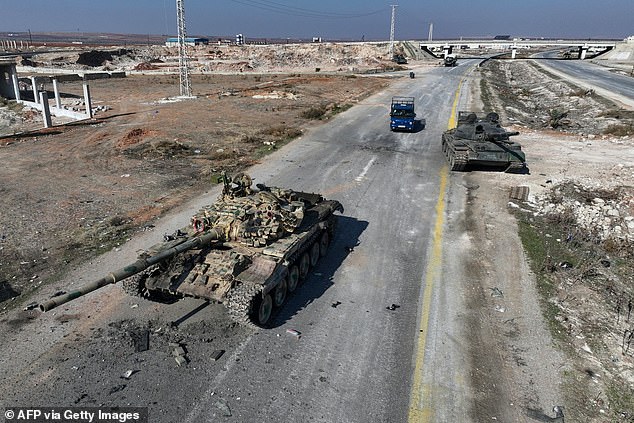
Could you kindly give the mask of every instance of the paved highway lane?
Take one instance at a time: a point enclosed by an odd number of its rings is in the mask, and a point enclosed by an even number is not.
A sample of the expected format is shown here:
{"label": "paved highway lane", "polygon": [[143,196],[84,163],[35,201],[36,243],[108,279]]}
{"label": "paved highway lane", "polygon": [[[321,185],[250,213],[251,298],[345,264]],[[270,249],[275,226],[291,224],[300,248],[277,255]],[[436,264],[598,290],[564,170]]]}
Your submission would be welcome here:
{"label": "paved highway lane", "polygon": [[585,87],[595,89],[599,94],[621,102],[634,108],[634,78],[612,72],[607,68],[587,61],[573,60],[558,60],[552,59],[553,53],[542,53],[536,56],[544,59],[535,61],[550,70],[570,78],[576,83]]}
{"label": "paved highway lane", "polygon": [[[300,292],[296,293],[277,316],[272,329],[261,331],[246,342],[228,361],[227,368],[212,380],[197,406],[187,415],[186,422],[209,421],[223,413],[224,405],[228,406],[235,421],[333,422],[378,421],[406,421],[418,413],[409,411],[412,389],[425,390],[420,381],[416,387],[414,370],[424,354],[417,351],[419,334],[426,337],[426,328],[420,328],[419,316],[428,312],[422,303],[429,257],[433,242],[441,183],[448,173],[440,148],[440,135],[446,129],[455,92],[465,68],[435,68],[415,79],[403,79],[322,127],[308,134],[268,162],[253,170],[253,177],[271,184],[318,192],[342,202],[345,210],[329,254],[313,271]],[[388,109],[392,95],[415,96],[418,117],[426,119],[426,128],[415,133],[393,133],[389,131]],[[431,325],[441,326],[439,307],[435,304]],[[286,333],[287,329],[300,331],[300,340]],[[430,360],[427,365],[447,368]],[[433,298],[446,297],[444,293],[435,293]],[[431,344],[443,342],[431,338]]]}

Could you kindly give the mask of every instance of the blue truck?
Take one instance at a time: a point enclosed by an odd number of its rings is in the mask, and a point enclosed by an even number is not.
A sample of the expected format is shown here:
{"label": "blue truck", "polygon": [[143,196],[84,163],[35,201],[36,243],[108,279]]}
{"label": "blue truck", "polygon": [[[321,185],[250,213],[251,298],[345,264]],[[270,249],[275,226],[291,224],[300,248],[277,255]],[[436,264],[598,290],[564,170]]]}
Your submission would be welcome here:
{"label": "blue truck", "polygon": [[390,128],[393,132],[399,130],[413,132],[415,127],[415,120],[416,114],[414,111],[414,97],[393,97],[390,110]]}

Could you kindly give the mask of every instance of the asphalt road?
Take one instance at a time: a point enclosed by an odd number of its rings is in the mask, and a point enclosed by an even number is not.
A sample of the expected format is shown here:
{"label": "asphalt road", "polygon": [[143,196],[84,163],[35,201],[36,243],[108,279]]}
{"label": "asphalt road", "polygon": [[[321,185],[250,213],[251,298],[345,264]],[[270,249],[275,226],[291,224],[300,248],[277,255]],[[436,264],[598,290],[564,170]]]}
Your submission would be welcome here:
{"label": "asphalt road", "polygon": [[634,83],[632,77],[627,76],[616,73],[603,66],[598,65],[586,60],[562,60],[554,58],[555,53],[547,52],[535,56],[544,60],[535,61],[541,65],[556,73],[562,74],[573,80],[578,84],[582,86],[597,90],[598,93],[628,105],[634,108]]}
{"label": "asphalt road", "polygon": [[[225,399],[237,421],[333,422],[376,421],[406,421],[427,406],[418,403],[410,411],[410,397],[418,399],[434,377],[444,378],[442,384],[450,384],[452,379],[444,380],[447,362],[437,363],[443,354],[439,351],[427,358],[435,371],[416,377],[414,370],[424,354],[418,353],[419,337],[427,334],[426,328],[420,328],[419,317],[427,313],[431,326],[443,325],[441,318],[447,309],[446,293],[433,291],[434,298],[443,297],[441,304],[434,303],[433,310],[424,310],[423,301],[434,241],[441,181],[447,171],[440,147],[441,133],[446,129],[456,90],[465,68],[434,68],[422,78],[398,80],[386,92],[376,95],[296,142],[273,160],[255,169],[254,176],[271,184],[318,192],[340,201],[345,208],[331,252],[277,317],[272,330],[262,331],[248,340],[240,354],[240,360],[212,379],[198,406],[188,413],[186,422],[208,421],[222,413],[215,405],[217,398]],[[388,126],[388,106],[392,95],[415,97],[418,117],[425,119],[426,126],[413,133],[391,133]],[[430,345],[445,343],[436,338],[437,330],[426,335]],[[286,328],[302,332],[300,341],[285,333]],[[454,401],[445,408],[455,409]]]}
{"label": "asphalt road", "polygon": [[[114,286],[45,315],[24,314],[5,323],[0,333],[6,341],[2,354],[17,354],[12,345],[24,346],[18,357],[0,367],[7,380],[0,384],[1,406],[149,406],[152,422],[201,421],[343,422],[468,421],[467,364],[455,345],[466,338],[457,319],[462,301],[454,274],[464,272],[459,262],[442,259],[444,217],[461,214],[464,198],[461,174],[449,174],[440,146],[441,133],[446,130],[453,106],[466,106],[468,87],[463,85],[457,97],[456,93],[465,73],[471,69],[464,60],[457,68],[437,67],[417,70],[417,79],[399,78],[387,90],[372,97],[276,152],[250,171],[256,182],[319,193],[341,202],[345,208],[329,253],[274,319],[272,328],[255,332],[232,325],[229,320],[215,328],[205,324],[206,318],[222,323],[224,307],[188,300],[170,305],[138,301],[124,295]],[[135,251],[159,240],[162,233],[184,225],[193,212],[219,194],[215,191],[158,223],[154,231],[129,241],[122,249],[74,271],[69,278],[80,285],[130,261]],[[425,120],[414,133],[394,133],[389,131],[388,110],[393,95],[415,97],[417,117]],[[142,320],[151,330],[151,350],[131,354],[128,336]],[[176,367],[167,342],[178,342],[187,346],[189,365]],[[218,362],[210,362],[209,355],[219,347],[227,352]],[[166,320],[179,323],[176,328],[165,328]],[[126,370],[136,370],[129,379],[121,378]],[[300,338],[287,333],[287,329],[300,332]]]}

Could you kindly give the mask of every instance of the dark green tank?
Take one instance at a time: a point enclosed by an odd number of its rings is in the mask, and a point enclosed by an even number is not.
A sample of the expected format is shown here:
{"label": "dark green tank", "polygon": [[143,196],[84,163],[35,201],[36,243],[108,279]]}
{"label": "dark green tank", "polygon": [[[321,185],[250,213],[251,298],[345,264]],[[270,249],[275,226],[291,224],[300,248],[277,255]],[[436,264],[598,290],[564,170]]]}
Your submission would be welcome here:
{"label": "dark green tank", "polygon": [[72,292],[52,299],[40,305],[41,311],[46,311],[107,285],[121,281],[123,289],[129,294],[163,301],[167,298],[193,297],[223,303],[233,317],[242,322],[252,322],[259,326],[267,325],[274,309],[283,305],[289,293],[293,292],[320,258],[325,255],[336,226],[336,211],[344,212],[339,201],[325,199],[320,195],[258,184],[256,189],[251,187],[251,178],[245,174],[237,174],[232,180],[224,176],[224,190],[216,202],[202,209],[192,217],[191,225],[178,230],[161,242],[142,252],[135,262]]}
{"label": "dark green tank", "polygon": [[526,167],[525,155],[520,144],[510,140],[511,136],[519,135],[519,132],[508,132],[499,125],[499,116],[495,113],[489,113],[483,118],[478,117],[476,113],[460,111],[458,115],[458,122],[457,127],[444,132],[442,136],[442,149],[449,163],[451,170],[462,171],[469,165],[500,168],[507,172],[523,171]]}

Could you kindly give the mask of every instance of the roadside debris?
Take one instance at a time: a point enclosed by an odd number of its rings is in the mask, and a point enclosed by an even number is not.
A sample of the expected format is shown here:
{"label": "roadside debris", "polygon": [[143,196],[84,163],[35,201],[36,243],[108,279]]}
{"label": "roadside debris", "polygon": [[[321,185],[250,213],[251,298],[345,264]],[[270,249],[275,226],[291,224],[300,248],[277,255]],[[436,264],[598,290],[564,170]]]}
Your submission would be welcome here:
{"label": "roadside debris", "polygon": [[135,352],[141,352],[149,350],[149,330],[145,329],[146,330],[132,331],[129,333],[133,341]]}
{"label": "roadside debris", "polygon": [[180,366],[184,365],[188,363],[187,352],[181,344],[177,343],[170,343],[169,346],[174,348],[172,352],[175,358],[176,363]]}
{"label": "roadside debris", "polygon": [[398,308],[400,308],[400,305],[395,304],[391,304],[393,305],[386,307],[387,310],[393,311],[397,309]]}
{"label": "roadside debris", "polygon": [[27,311],[32,310],[38,307],[40,305],[36,302],[33,302],[29,304],[24,308],[24,311]]}
{"label": "roadside debris", "polygon": [[492,287],[494,288],[490,288],[492,297],[497,297],[501,298],[504,296],[502,291],[497,287]]}
{"label": "roadside debris", "polygon": [[339,302],[341,301],[337,301],[333,303],[332,302],[331,307],[336,308],[343,303]]}
{"label": "roadside debris", "polygon": [[128,380],[133,374],[137,372],[136,370],[127,370],[121,377],[121,378]]}
{"label": "roadside debris", "polygon": [[211,356],[211,360],[214,361],[218,361],[223,354],[225,353],[225,350],[216,350],[212,352]]}
{"label": "roadside debris", "polygon": [[232,414],[230,409],[228,405],[225,400],[219,399],[214,403],[215,407],[219,409],[222,413],[222,415],[226,417],[230,417]]}
{"label": "roadside debris", "polygon": [[293,329],[287,329],[286,332],[287,333],[293,336],[297,339],[300,339],[301,337],[301,332],[298,331]]}

